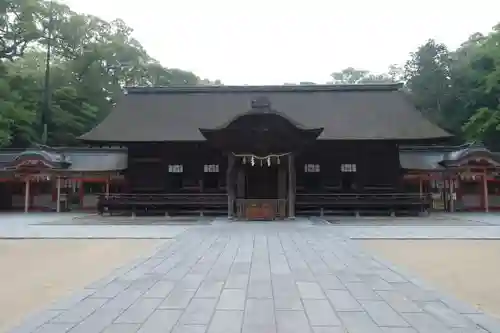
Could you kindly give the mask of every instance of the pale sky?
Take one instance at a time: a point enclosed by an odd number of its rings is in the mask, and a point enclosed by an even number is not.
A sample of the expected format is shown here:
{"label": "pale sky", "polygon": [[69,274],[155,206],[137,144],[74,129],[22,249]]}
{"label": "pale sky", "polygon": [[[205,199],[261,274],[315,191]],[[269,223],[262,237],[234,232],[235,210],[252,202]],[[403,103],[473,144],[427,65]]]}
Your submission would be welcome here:
{"label": "pale sky", "polygon": [[500,21],[500,0],[479,0],[471,1],[449,0],[285,0],[119,0],[63,0],[76,11],[89,13],[107,19],[122,18],[134,31],[134,37],[139,40],[149,53],[167,67],[173,67],[192,71],[202,78],[221,79],[224,84],[269,84],[296,83],[303,81],[326,83],[331,73],[349,66],[383,73],[390,64],[401,64],[405,62],[409,54],[429,38],[434,38],[452,48],[456,47],[474,32],[487,32]]}

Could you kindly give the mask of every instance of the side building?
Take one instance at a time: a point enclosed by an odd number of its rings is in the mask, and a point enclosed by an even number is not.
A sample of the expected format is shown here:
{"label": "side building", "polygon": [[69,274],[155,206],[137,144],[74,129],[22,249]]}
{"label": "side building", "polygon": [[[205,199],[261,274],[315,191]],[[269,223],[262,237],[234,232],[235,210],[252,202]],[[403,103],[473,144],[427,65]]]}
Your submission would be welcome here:
{"label": "side building", "polygon": [[0,211],[66,211],[70,210],[85,211],[96,211],[99,194],[126,192],[123,173],[127,166],[127,148],[87,148],[61,147],[55,148],[38,146],[26,150],[16,149],[0,149]]}

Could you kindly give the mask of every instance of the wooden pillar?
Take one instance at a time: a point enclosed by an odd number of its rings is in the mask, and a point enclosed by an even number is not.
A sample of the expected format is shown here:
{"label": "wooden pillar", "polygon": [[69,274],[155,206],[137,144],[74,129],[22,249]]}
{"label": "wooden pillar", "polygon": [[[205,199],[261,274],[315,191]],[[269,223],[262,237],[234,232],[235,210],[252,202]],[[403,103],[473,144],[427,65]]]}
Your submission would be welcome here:
{"label": "wooden pillar", "polygon": [[85,189],[84,187],[85,181],[84,179],[80,179],[79,181],[78,179],[79,184],[78,191],[79,200],[80,204],[80,208],[82,208],[84,207]]}
{"label": "wooden pillar", "polygon": [[61,210],[60,202],[61,200],[61,180],[60,176],[57,176],[56,183],[56,212],[58,212],[58,214]]}
{"label": "wooden pillar", "polygon": [[419,194],[421,198],[423,195],[423,176],[421,175],[419,175]]}
{"label": "wooden pillar", "polygon": [[295,198],[296,190],[295,169],[294,158],[293,154],[289,154],[288,157],[288,217],[291,218],[295,218]]}
{"label": "wooden pillar", "polygon": [[27,176],[25,179],[25,196],[24,211],[27,213],[29,211],[30,201],[30,180]]}
{"label": "wooden pillar", "polygon": [[455,190],[455,179],[454,177],[450,177],[449,180],[449,210],[450,212],[454,212],[455,210],[455,198],[454,194]]}
{"label": "wooden pillar", "polygon": [[229,152],[228,157],[228,163],[226,173],[226,185],[228,201],[228,217],[229,219],[233,218],[234,214],[235,187],[234,184],[234,173],[233,171],[235,162],[235,158],[233,154]]}
{"label": "wooden pillar", "polygon": [[482,179],[483,180],[482,184],[483,194],[482,194],[484,205],[484,210],[485,212],[489,212],[489,207],[488,188],[487,175],[486,170],[483,174]]}

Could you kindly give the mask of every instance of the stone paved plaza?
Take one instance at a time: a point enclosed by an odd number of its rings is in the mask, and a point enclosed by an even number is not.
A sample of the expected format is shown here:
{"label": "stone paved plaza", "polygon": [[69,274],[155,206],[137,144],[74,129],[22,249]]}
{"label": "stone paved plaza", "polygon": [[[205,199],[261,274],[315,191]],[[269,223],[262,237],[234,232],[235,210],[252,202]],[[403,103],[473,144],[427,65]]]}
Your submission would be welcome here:
{"label": "stone paved plaza", "polygon": [[[369,238],[500,238],[500,227],[487,222],[483,225],[395,226],[350,226],[329,224],[307,219],[298,219],[290,222],[226,222],[216,219],[212,224],[196,226],[92,226],[87,231],[81,226],[69,226],[39,225],[34,229],[27,224],[17,230],[17,235],[63,237],[68,227],[78,231],[69,231],[69,237],[110,237],[113,229],[120,237],[132,236],[134,231],[143,236],[163,235],[175,238],[153,255],[116,270],[112,274],[42,312],[32,316],[11,332],[76,333],[157,333],[237,333],[309,333],[374,333],[378,332],[393,333],[475,333],[500,332],[500,323],[468,305],[433,290],[417,279],[402,273],[395,267],[365,252],[352,237]],[[10,227],[4,227],[0,230],[6,238]]]}

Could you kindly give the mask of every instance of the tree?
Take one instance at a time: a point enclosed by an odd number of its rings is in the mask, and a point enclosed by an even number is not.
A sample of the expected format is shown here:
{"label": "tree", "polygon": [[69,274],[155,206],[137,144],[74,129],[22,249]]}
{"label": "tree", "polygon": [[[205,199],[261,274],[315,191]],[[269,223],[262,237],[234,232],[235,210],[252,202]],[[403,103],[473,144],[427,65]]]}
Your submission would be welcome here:
{"label": "tree", "polygon": [[500,25],[497,25],[492,32],[486,37],[478,39],[474,46],[474,51],[471,55],[469,75],[470,81],[474,84],[472,91],[474,99],[469,103],[469,107],[472,111],[470,117],[465,123],[463,127],[464,132],[467,138],[484,141],[486,144],[496,148],[500,148],[500,59],[500,50],[498,46],[500,42]]}
{"label": "tree", "polygon": [[356,69],[352,67],[349,67],[344,69],[339,72],[335,72],[331,74],[332,80],[333,78],[333,83],[338,84],[357,84],[369,74],[369,71],[364,70]]}
{"label": "tree", "polygon": [[29,43],[37,40],[40,36],[40,31],[37,26],[42,9],[39,0],[0,0],[0,61],[7,59],[12,60],[23,55],[25,50]]}
{"label": "tree", "polygon": [[[48,145],[78,145],[77,137],[93,127],[112,110],[116,100],[122,93],[123,87],[128,85],[153,86],[206,84],[194,73],[164,66],[150,56],[140,43],[132,37],[132,29],[121,20],[106,21],[91,15],[74,13],[67,5],[41,0],[0,0],[0,111],[0,146],[26,147],[40,140],[37,129],[40,125],[40,111],[45,103],[43,99],[46,53],[49,42],[53,48],[50,63],[51,74],[49,83],[50,93],[49,103],[50,123],[48,137]],[[213,84],[221,84],[219,80]]]}
{"label": "tree", "polygon": [[440,125],[446,128],[448,127],[446,121],[443,116],[445,104],[449,101],[450,97],[451,78],[450,76],[451,60],[450,55],[446,46],[430,39],[415,52],[410,55],[410,59],[406,62],[404,70],[404,77],[406,81],[406,86],[409,91],[417,107],[425,114]]}
{"label": "tree", "polygon": [[387,73],[377,74],[369,72],[371,71],[357,69],[350,67],[344,69],[339,72],[335,72],[331,74],[332,79],[333,79],[332,83],[337,84],[374,84],[393,83],[400,82],[403,76],[402,74],[402,70],[399,66],[395,65],[391,65],[389,68]]}

